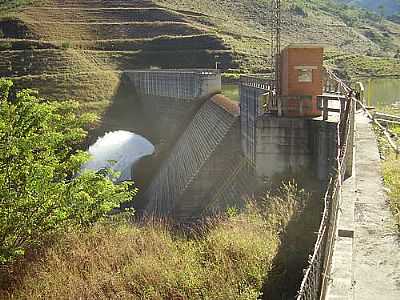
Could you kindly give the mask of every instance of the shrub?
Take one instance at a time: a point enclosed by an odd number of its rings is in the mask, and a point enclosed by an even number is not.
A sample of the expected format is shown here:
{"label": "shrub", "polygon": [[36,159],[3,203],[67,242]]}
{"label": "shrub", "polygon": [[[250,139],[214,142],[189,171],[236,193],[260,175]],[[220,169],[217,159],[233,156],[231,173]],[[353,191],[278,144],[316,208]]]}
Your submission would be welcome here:
{"label": "shrub", "polygon": [[61,48],[65,50],[70,48],[71,47],[71,43],[68,41],[64,41],[63,43],[62,41]]}
{"label": "shrub", "polygon": [[128,192],[129,184],[114,185],[105,175],[87,172],[77,176],[81,166],[88,158],[88,154],[79,150],[79,146],[86,135],[85,127],[95,119],[92,115],[86,114],[79,117],[74,113],[78,107],[75,102],[57,102],[49,103],[39,99],[30,89],[15,93],[12,89],[12,81],[0,80],[0,264],[12,261],[29,247],[39,244],[49,235],[72,227],[81,228],[90,225],[102,218],[105,214],[125,200],[129,200],[136,190]]}
{"label": "shrub", "polygon": [[12,44],[9,42],[0,42],[0,51],[8,50],[12,48]]}

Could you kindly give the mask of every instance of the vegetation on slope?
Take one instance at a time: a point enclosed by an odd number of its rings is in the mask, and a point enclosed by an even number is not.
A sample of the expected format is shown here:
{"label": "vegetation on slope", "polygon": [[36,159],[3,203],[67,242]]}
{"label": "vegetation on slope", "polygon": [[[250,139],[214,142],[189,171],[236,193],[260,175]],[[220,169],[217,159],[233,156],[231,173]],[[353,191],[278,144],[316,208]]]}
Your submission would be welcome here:
{"label": "vegetation on slope", "polygon": [[[390,206],[394,215],[396,225],[400,232],[400,158],[395,153],[392,147],[388,143],[385,136],[378,130],[376,130],[377,135],[378,139],[378,144],[381,155],[382,160],[382,169],[384,182],[388,193]],[[384,107],[379,109],[390,114],[400,116],[400,110],[393,107]],[[398,137],[400,134],[400,125],[396,124],[391,124],[388,128]]]}
{"label": "vegetation on slope", "polygon": [[0,9],[1,13],[4,13],[10,10],[22,7],[25,5],[28,5],[32,3],[32,0],[0,0]]}
{"label": "vegetation on slope", "polygon": [[[34,87],[40,89],[42,94],[50,98],[72,98],[95,108],[101,114],[112,100],[119,83],[119,77],[111,72],[154,67],[175,68],[214,67],[216,61],[220,62],[219,67],[229,72],[231,78],[236,78],[239,73],[267,73],[270,67],[270,28],[269,19],[270,1],[230,0],[200,1],[186,0],[122,1],[88,1],[70,0],[66,1],[50,0],[26,1],[20,0],[2,2],[2,12],[6,4],[15,6],[26,3],[29,9],[18,9],[0,23],[0,73],[13,77],[20,87]],[[400,44],[400,25],[381,18],[377,15],[355,7],[339,4],[332,0],[294,0],[284,1],[283,26],[283,46],[296,41],[326,44],[328,64],[338,68],[346,77],[399,75],[398,60],[392,58]],[[33,6],[45,3],[46,8]],[[93,100],[102,104],[98,106],[93,105]],[[112,6],[112,10],[103,9]]]}
{"label": "vegetation on slope", "polygon": [[365,56],[354,54],[342,54],[335,52],[330,52],[326,54],[325,60],[325,64],[331,68],[336,69],[337,73],[341,74],[342,78],[350,80],[356,80],[360,78],[383,77],[396,77],[400,76],[399,72],[400,68],[400,59],[385,57],[379,57]]}
{"label": "vegetation on slope", "polygon": [[45,3],[52,0],[0,0],[0,17],[4,16],[19,10],[25,7],[31,7],[29,6]]}
{"label": "vegetation on slope", "polygon": [[108,177],[109,173],[80,172],[81,165],[88,160],[88,154],[79,150],[79,145],[86,137],[85,127],[94,121],[93,116],[86,114],[76,117],[77,104],[72,102],[57,102],[49,103],[40,99],[31,91],[25,90],[18,92],[12,89],[12,82],[0,79],[0,246],[0,265],[11,262],[17,257],[24,254],[25,250],[41,244],[50,235],[72,228],[82,228],[94,223],[122,202],[130,200],[136,191],[128,191],[129,183],[115,185]]}
{"label": "vegetation on slope", "polygon": [[377,13],[381,15],[385,15],[389,16],[394,15],[400,12],[400,1],[398,0],[336,0],[342,2],[356,6],[362,7],[376,12]]}
{"label": "vegetation on slope", "polygon": [[383,163],[383,172],[384,180],[385,184],[388,189],[388,193],[390,200],[390,205],[395,218],[395,222],[400,232],[400,160],[393,154],[387,157]]}
{"label": "vegetation on slope", "polygon": [[14,282],[14,290],[8,290],[8,297],[3,290],[4,299],[46,299],[50,298],[65,299],[198,299],[258,299],[264,282],[270,276],[269,272],[280,245],[280,236],[289,222],[296,218],[303,204],[304,194],[296,191],[289,185],[280,196],[267,198],[248,206],[247,210],[241,213],[231,209],[226,217],[211,221],[194,232],[187,234],[174,230],[169,225],[156,222],[147,222],[141,225],[130,224],[123,221],[99,224],[89,231],[78,231],[66,234],[59,240],[45,250],[35,259],[23,266]]}

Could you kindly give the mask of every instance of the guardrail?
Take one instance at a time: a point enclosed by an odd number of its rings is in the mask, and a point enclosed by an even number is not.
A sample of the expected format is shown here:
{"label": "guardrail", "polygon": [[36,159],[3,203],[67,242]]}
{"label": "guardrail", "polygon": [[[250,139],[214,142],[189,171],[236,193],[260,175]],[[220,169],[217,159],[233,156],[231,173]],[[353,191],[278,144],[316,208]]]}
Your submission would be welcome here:
{"label": "guardrail", "polygon": [[137,70],[124,72],[124,74],[131,84],[136,88],[138,92],[144,95],[156,96],[173,98],[185,100],[192,100],[213,94],[221,91],[221,76],[219,70],[212,70],[200,69],[198,70]]}
{"label": "guardrail", "polygon": [[[346,177],[351,175],[352,166],[354,127],[354,121],[355,105],[356,99],[350,96],[350,88],[334,75],[328,71],[329,78],[336,81],[335,86],[340,93],[344,93],[348,97],[340,97],[340,107],[334,111],[339,112],[340,116],[337,126],[337,169],[331,178],[324,199],[324,209],[313,253],[309,261],[309,265],[305,272],[297,298],[297,300],[313,300],[325,298],[329,280],[329,276],[331,269],[332,257],[337,227],[337,215],[338,215],[342,184]],[[326,104],[321,106],[327,114],[328,109],[327,101],[322,101]]]}

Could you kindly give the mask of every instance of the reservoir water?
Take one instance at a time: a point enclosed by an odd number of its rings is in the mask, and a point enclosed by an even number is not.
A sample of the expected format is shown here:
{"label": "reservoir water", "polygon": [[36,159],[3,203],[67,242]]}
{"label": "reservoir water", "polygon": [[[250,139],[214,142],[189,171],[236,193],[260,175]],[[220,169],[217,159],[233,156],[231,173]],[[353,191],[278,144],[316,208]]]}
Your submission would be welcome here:
{"label": "reservoir water", "polygon": [[239,90],[239,84],[223,84],[222,87],[222,92],[225,96],[234,101],[240,101]]}
{"label": "reservoir water", "polygon": [[[361,80],[365,88],[365,99],[368,103],[368,97],[370,100],[370,105],[375,106],[390,105],[397,102],[400,102],[400,78],[377,78],[369,80],[367,79]],[[234,101],[240,101],[239,90],[239,84],[222,84],[222,91],[224,95]]]}
{"label": "reservoir water", "polygon": [[91,160],[82,167],[83,170],[91,170],[98,171],[105,168],[110,168],[120,174],[118,181],[132,180],[132,168],[135,163],[145,156],[154,154],[155,148],[152,143],[145,138],[141,136],[131,132],[119,130],[119,131],[110,132],[99,138],[94,144],[90,146],[88,151],[91,156]]}
{"label": "reservoir water", "polygon": [[[368,105],[377,106],[390,105],[397,102],[400,102],[400,78],[377,78],[379,79],[361,80],[365,88],[365,99]],[[367,102],[369,98],[369,103]]]}

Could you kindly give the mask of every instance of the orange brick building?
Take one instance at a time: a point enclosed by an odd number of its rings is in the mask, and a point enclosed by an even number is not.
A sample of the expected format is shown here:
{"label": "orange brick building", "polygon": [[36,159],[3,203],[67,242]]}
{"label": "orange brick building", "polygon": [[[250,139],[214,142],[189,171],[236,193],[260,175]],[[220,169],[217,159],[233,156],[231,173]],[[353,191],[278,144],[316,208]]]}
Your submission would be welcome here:
{"label": "orange brick building", "polygon": [[307,44],[292,44],[285,48],[281,54],[281,88],[282,112],[284,116],[299,117],[313,117],[320,116],[321,112],[317,107],[317,96],[323,94],[323,47],[319,45]]}

